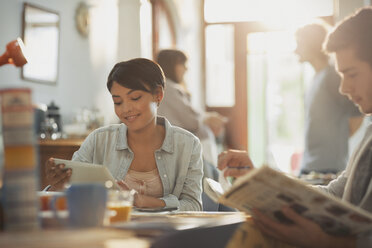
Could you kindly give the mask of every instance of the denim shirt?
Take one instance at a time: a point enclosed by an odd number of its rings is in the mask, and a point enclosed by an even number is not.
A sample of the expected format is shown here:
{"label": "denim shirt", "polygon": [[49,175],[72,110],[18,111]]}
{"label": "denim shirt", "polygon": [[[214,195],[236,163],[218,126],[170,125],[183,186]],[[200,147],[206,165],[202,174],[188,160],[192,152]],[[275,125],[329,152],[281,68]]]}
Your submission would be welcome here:
{"label": "denim shirt", "polygon": [[[201,146],[199,139],[189,132],[181,128],[171,125],[168,120],[162,117],[157,117],[157,124],[165,126],[165,139],[160,149],[156,150],[154,154],[156,163],[162,183],[163,189],[163,197],[161,198],[165,203],[167,207],[177,207],[183,211],[202,211],[202,203],[201,201],[203,169]],[[105,165],[116,180],[123,180],[133,160],[134,155],[129,146],[127,140],[127,127],[123,124],[115,124],[100,128],[89,134],[81,146],[79,150],[74,153],[72,160]]]}

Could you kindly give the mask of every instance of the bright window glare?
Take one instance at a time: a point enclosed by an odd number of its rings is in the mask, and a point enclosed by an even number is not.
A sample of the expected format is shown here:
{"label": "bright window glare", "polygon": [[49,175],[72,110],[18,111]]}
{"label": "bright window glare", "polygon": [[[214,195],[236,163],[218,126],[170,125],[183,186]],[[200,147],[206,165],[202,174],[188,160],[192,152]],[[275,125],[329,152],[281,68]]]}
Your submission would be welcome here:
{"label": "bright window glare", "polygon": [[205,0],[205,21],[210,23],[223,22],[257,21],[269,22],[273,22],[273,20],[284,22],[288,22],[288,20],[319,17],[320,16],[332,16],[334,12],[334,0],[259,0],[261,1],[253,0]]}
{"label": "bright window glare", "polygon": [[[248,53],[252,54],[257,53],[275,53],[288,52],[292,52],[296,49],[296,44],[295,39],[290,39],[287,37],[295,37],[294,33],[290,31],[284,32],[278,32],[264,33],[263,32],[257,33],[253,33],[249,36],[255,38],[247,39],[247,49]],[[274,40],[276,42],[271,42]]]}
{"label": "bright window glare", "polygon": [[208,25],[206,28],[206,82],[206,102],[209,107],[232,107],[235,103],[234,70],[234,44],[233,40],[234,34],[234,29],[232,25]]}

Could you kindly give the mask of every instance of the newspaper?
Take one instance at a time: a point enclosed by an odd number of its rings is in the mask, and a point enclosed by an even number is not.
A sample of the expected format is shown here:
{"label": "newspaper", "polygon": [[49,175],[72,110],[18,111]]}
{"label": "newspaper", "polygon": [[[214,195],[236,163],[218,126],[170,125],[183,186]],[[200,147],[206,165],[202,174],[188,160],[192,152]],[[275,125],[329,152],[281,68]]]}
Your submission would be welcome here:
{"label": "newspaper", "polygon": [[290,177],[280,172],[265,166],[255,169],[243,176],[237,179],[235,183],[225,192],[220,184],[212,179],[208,178],[204,178],[204,191],[211,199],[244,212],[250,213],[252,208],[255,208],[274,219],[283,223],[292,223],[290,219],[286,218],[281,211],[282,206],[288,205],[299,214],[318,223],[325,232],[336,235],[351,235],[372,229],[372,214],[351,204],[308,185],[304,182],[298,179]]}

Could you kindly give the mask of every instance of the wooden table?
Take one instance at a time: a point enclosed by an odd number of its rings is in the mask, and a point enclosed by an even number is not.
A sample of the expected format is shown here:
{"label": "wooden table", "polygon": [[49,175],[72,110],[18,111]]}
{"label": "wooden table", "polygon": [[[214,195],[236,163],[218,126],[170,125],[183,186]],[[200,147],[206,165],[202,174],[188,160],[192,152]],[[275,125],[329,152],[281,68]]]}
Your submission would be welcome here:
{"label": "wooden table", "polygon": [[89,229],[67,230],[45,230],[25,232],[6,232],[0,233],[0,246],[5,248],[85,248],[110,248],[127,247],[146,248],[150,247],[150,242],[148,239],[136,237],[135,233],[131,231],[106,228],[100,229]]}
{"label": "wooden table", "polygon": [[55,140],[47,139],[40,139],[38,142],[39,146],[40,172],[40,188],[41,190],[47,186],[48,182],[45,176],[45,162],[51,157],[71,160],[73,153],[79,149],[81,145],[85,138],[75,138],[73,139],[59,139]]}
{"label": "wooden table", "polygon": [[244,213],[236,212],[170,212],[166,213],[133,213],[132,221],[107,226],[102,228],[84,229],[69,229],[62,227],[49,227],[49,229],[36,231],[24,232],[0,232],[0,247],[13,248],[87,248],[122,248],[126,247],[131,248],[148,248],[156,239],[163,235],[184,230],[192,230],[198,228],[228,225],[245,221],[247,217]]}

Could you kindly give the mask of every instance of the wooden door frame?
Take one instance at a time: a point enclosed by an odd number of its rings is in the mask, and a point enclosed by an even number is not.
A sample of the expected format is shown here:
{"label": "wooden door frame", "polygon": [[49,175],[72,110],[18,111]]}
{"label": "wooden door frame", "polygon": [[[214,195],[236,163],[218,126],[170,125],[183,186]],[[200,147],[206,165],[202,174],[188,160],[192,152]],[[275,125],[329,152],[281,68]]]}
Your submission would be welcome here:
{"label": "wooden door frame", "polygon": [[256,32],[262,32],[270,30],[260,22],[238,22],[236,23],[224,23],[234,25],[234,58],[235,70],[234,74],[235,80],[235,105],[231,107],[206,107],[207,111],[215,111],[229,118],[229,121],[226,126],[226,144],[228,148],[237,149],[248,150],[248,101],[247,68],[246,52],[247,42],[246,38],[249,33]]}
{"label": "wooden door frame", "polygon": [[172,46],[175,47],[177,38],[176,29],[175,23],[173,19],[169,8],[165,2],[164,0],[150,0],[150,2],[152,6],[152,54],[154,59],[156,59],[156,57],[159,51],[159,34],[160,30],[159,15],[162,13],[164,13],[166,17],[168,24],[171,36],[172,42]]}
{"label": "wooden door frame", "polygon": [[[234,71],[235,79],[235,105],[232,107],[210,107],[206,106],[207,111],[215,111],[229,118],[226,128],[226,144],[228,148],[248,150],[248,132],[249,128],[248,115],[248,89],[247,74],[248,76],[247,67],[247,38],[248,34],[258,32],[269,32],[282,30],[279,28],[270,27],[261,22],[237,22],[235,23],[215,23],[207,24],[206,22],[204,26],[216,24],[225,24],[234,25],[234,55],[235,73]],[[330,16],[318,17],[330,25],[334,25],[334,17]],[[205,46],[203,59],[204,69],[204,79],[205,77],[205,70],[206,66],[205,55]],[[205,45],[205,36],[204,38],[204,47]]]}

